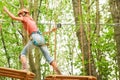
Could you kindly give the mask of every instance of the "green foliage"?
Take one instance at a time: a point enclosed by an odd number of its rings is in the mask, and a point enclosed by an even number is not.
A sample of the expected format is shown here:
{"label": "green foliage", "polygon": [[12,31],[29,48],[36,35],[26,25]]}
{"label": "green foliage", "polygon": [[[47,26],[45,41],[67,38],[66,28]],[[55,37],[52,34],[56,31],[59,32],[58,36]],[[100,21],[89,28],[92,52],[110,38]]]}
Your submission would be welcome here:
{"label": "green foliage", "polygon": [[[52,28],[55,27],[54,23],[62,23],[62,27],[61,28],[57,30],[57,45],[56,43],[57,49],[56,51],[57,55],[57,61],[59,66],[63,73],[63,74],[82,75],[83,73],[83,69],[82,56],[81,52],[79,48],[81,47],[78,42],[78,38],[76,36],[74,21],[72,2],[69,0],[60,0],[60,1],[54,0],[53,1],[49,0],[41,0],[43,1],[41,6],[39,10],[40,10],[40,14],[38,18],[38,26],[41,31],[41,32],[45,32],[47,29],[47,31]],[[104,5],[100,7],[107,9],[106,10],[102,9],[101,11],[102,11],[100,16],[101,18],[100,23],[104,23],[101,26],[100,34],[99,38],[96,34],[94,34],[96,26],[95,19],[96,17],[95,4],[91,5],[91,13],[89,17],[86,11],[87,11],[87,6],[85,1],[82,2],[83,8],[83,18],[85,29],[86,30],[87,30],[88,18],[90,18],[91,34],[90,32],[91,40],[91,49],[92,53],[95,63],[97,73],[101,74],[102,76],[102,80],[113,80],[117,74],[118,68],[116,65],[117,64],[116,59],[116,51],[115,44],[113,36],[114,35],[113,26],[109,24],[113,23],[112,22],[111,17],[109,13],[107,7],[109,5]],[[0,23],[2,26],[2,31],[3,35],[0,34],[0,66],[7,67],[8,67],[9,62],[8,64],[7,58],[9,57],[10,61],[10,67],[13,68],[17,69],[21,69],[21,65],[19,62],[19,55],[23,47],[22,41],[22,37],[18,31],[18,30],[22,29],[21,25],[20,23],[16,21],[11,21],[13,20],[7,16],[3,11],[3,6],[7,6],[10,11],[17,16],[17,12],[19,9],[19,0],[13,0],[9,2],[11,0],[0,0]],[[55,41],[55,34],[54,32],[49,35],[51,36],[45,35],[46,41],[50,40],[49,41],[49,49],[52,56],[54,57]],[[50,70],[50,66],[46,63],[44,59],[42,59],[41,62],[41,69],[42,75],[41,79],[46,76],[53,73],[51,68]],[[3,37],[5,44],[5,49],[2,40]],[[26,6],[27,4],[28,6],[27,0],[24,0]],[[58,1],[58,5],[55,6],[55,2]],[[44,24],[46,23],[53,23],[51,24]],[[88,36],[89,32],[86,31]],[[0,78],[1,80],[6,78]],[[97,39],[98,37],[98,41],[97,43]],[[52,8],[49,7],[52,6]],[[6,47],[6,52],[5,50]],[[6,53],[7,50],[7,55]]]}

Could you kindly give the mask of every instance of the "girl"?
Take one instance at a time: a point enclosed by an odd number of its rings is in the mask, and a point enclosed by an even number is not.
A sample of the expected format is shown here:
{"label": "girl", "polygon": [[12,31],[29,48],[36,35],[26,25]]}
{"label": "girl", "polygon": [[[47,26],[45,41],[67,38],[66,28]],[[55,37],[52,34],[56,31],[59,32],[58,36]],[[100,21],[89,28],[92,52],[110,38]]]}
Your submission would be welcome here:
{"label": "girl", "polygon": [[[42,34],[37,27],[36,23],[35,22],[30,15],[29,11],[28,10],[24,8],[20,10],[19,9],[18,16],[19,17],[14,16],[6,7],[4,7],[4,11],[14,20],[22,21],[20,22],[23,24],[23,28],[27,31],[29,36],[30,36],[30,39],[26,45],[23,49],[20,56],[20,60],[22,64],[22,69],[26,70],[27,69],[27,65],[26,56],[27,52],[29,49],[33,49],[33,45],[34,46],[40,47],[39,48],[43,54],[48,63],[50,63],[50,64],[57,73],[57,74],[61,74],[61,73],[57,66],[55,60],[54,62],[53,58],[50,57],[50,54],[48,50],[46,44],[45,46],[45,41],[42,35]],[[54,28],[54,29],[51,30],[54,31],[58,28]]]}

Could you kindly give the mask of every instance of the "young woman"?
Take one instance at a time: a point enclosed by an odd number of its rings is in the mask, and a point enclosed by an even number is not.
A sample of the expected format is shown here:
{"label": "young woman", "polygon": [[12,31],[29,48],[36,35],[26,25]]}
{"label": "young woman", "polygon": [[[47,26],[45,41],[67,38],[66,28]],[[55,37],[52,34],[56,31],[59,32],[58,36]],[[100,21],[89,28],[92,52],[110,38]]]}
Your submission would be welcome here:
{"label": "young woman", "polygon": [[[48,63],[50,63],[50,64],[57,73],[57,74],[61,74],[60,70],[58,68],[56,62],[52,59],[54,58],[50,57],[50,54],[48,50],[46,44],[45,46],[45,41],[43,37],[41,32],[39,30],[35,22],[30,15],[29,11],[28,10],[24,8],[20,10],[19,9],[18,16],[19,17],[14,16],[6,7],[3,8],[4,10],[13,20],[17,20],[22,22],[23,26],[23,27],[27,32],[30,37],[30,39],[26,45],[23,49],[20,56],[20,60],[22,64],[22,69],[26,70],[27,69],[27,65],[26,56],[28,50],[29,52],[29,49],[33,49],[34,46],[40,47],[39,48],[43,54]],[[54,29],[51,30],[54,31],[58,28],[54,28]]]}

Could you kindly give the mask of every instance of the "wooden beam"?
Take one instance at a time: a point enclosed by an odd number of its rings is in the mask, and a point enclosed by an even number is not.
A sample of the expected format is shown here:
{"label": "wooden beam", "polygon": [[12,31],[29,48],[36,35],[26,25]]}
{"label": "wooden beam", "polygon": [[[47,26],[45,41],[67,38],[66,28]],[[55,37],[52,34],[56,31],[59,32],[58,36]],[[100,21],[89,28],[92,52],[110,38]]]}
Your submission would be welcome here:
{"label": "wooden beam", "polygon": [[96,77],[92,76],[71,76],[59,75],[51,75],[49,76],[48,76],[44,79],[47,80],[97,80]]}
{"label": "wooden beam", "polygon": [[0,67],[0,76],[11,77],[12,78],[16,78],[22,80],[33,80],[33,79],[35,76],[35,74],[29,71],[27,72],[28,71],[19,70],[8,68]]}

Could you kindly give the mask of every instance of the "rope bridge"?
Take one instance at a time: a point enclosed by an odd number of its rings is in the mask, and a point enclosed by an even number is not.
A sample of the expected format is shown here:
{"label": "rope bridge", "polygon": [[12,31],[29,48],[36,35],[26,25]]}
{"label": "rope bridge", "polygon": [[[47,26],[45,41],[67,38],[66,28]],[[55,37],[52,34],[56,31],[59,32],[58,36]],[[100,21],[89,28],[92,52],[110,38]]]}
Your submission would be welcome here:
{"label": "rope bridge", "polygon": [[49,76],[48,76],[44,79],[47,80],[97,80],[96,77],[92,76],[71,76],[59,75],[51,75]]}
{"label": "rope bridge", "polygon": [[[22,80],[34,80],[35,74],[34,73],[21,70],[19,70],[8,68],[0,67],[0,76],[11,77],[12,78],[16,78]],[[51,75],[49,76],[48,76],[44,79],[47,80],[97,80],[96,77],[92,76],[79,76],[65,75]]]}
{"label": "rope bridge", "polygon": [[22,80],[34,80],[35,74],[34,73],[21,70],[19,70],[8,68],[0,67],[0,76],[11,77],[12,78],[16,78]]}

